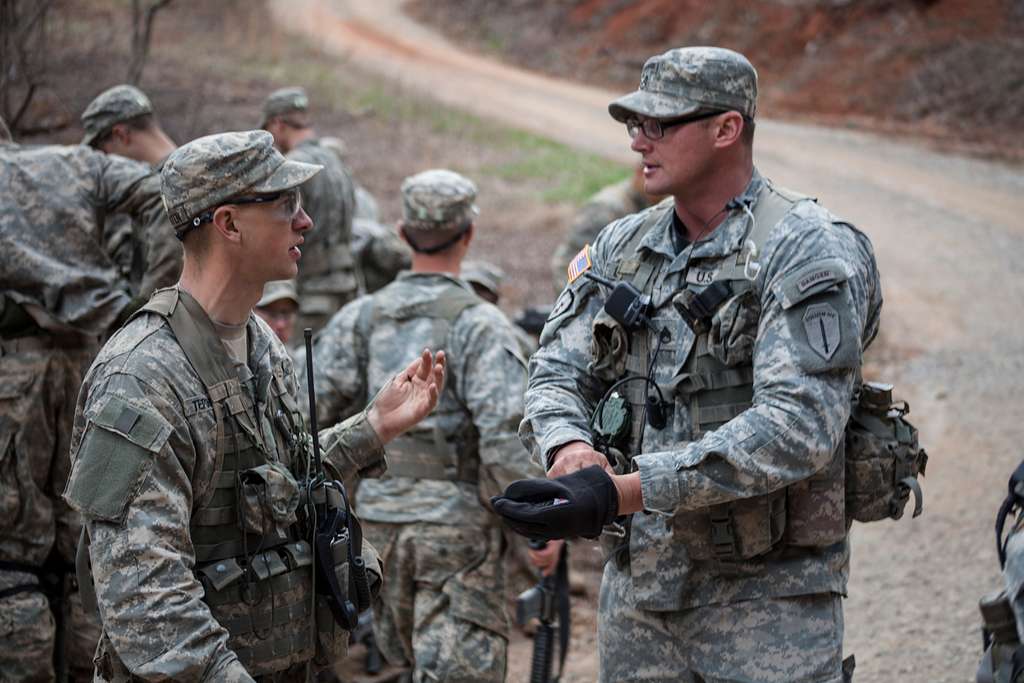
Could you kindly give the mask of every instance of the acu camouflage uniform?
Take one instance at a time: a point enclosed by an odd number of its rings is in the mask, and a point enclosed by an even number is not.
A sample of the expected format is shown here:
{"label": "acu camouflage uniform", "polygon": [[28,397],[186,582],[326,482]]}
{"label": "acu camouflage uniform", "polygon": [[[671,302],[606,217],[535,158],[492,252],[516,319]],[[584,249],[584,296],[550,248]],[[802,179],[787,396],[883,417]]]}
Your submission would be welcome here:
{"label": "acu camouflage uniform", "polygon": [[[135,225],[129,215],[115,214],[108,218],[104,232],[106,249],[118,267],[119,274],[127,280],[132,291],[140,295],[139,304],[143,303],[154,290],[152,283],[142,282],[148,269],[146,261],[152,261],[158,270],[159,287],[176,281],[181,265],[181,246],[170,231],[153,231],[141,234],[147,239],[140,239],[140,225]],[[93,146],[116,125],[144,115],[154,115],[151,101],[141,90],[130,85],[118,85],[104,91],[91,101],[79,118],[85,132],[81,145]],[[163,165],[163,160],[152,168],[158,176]]]}
{"label": "acu camouflage uniform", "polygon": [[[263,321],[251,314],[245,326],[244,358],[230,358],[212,321],[188,292],[174,288],[159,291],[103,348],[82,383],[71,444],[72,467],[64,498],[84,515],[88,532],[88,555],[103,631],[96,659],[96,680],[308,680],[308,663],[324,666],[344,655],[348,633],[337,627],[322,602],[313,613],[311,552],[308,540],[296,524],[302,484],[310,474],[309,441],[296,400],[295,378],[287,352]],[[265,131],[212,136],[189,143],[172,154],[163,172],[163,193],[173,225],[180,231],[205,210],[245,191],[268,193],[297,186],[317,169],[284,161]],[[383,466],[383,447],[363,414],[320,434],[329,479]],[[379,574],[379,566],[372,557],[367,565]]]}
{"label": "acu camouflage uniform", "polygon": [[[23,146],[0,140],[0,235],[4,264],[0,272],[0,596],[0,667],[4,680],[52,680],[55,626],[36,572],[45,565],[63,578],[73,562],[81,519],[59,500],[70,468],[67,456],[75,401],[82,378],[108,330],[132,308],[132,294],[106,247],[107,218],[122,211],[149,233],[169,231],[160,201],[158,180],[146,166],[118,157],[109,157],[85,147]],[[94,618],[83,613],[75,590],[71,597],[67,657],[74,680],[91,679],[91,658],[99,632]],[[144,281],[151,288],[177,277],[173,264],[154,262]]]}
{"label": "acu camouflage uniform", "polygon": [[[639,380],[620,387],[633,408],[627,449],[639,474],[646,513],[632,515],[628,535],[604,533],[616,550],[604,570],[599,606],[601,680],[773,683],[841,683],[842,621],[840,596],[845,594],[849,567],[848,522],[843,515],[843,436],[864,350],[877,332],[882,295],[869,239],[812,201],[778,192],[756,171],[724,221],[705,239],[676,248],[673,200],[613,223],[603,230],[590,253],[595,274],[632,282],[652,299],[648,315],[661,335],[646,327],[628,333],[601,309],[608,292],[583,276],[567,286],[556,302],[530,366],[530,382],[521,436],[544,459],[568,441],[593,442],[588,421],[610,384],[628,375],[652,375],[668,404],[665,428],[640,427],[648,388]],[[645,64],[640,90],[612,104],[612,115],[622,119],[634,109],[665,120],[703,109],[732,109],[752,117],[756,83],[753,67],[739,54],[714,48],[673,50]],[[696,335],[677,310],[703,293],[708,310]]]}
{"label": "acu camouflage uniform", "polygon": [[[308,139],[298,144],[285,155],[289,160],[323,166],[322,171],[301,186],[303,208],[313,220],[314,229],[307,231],[302,249],[303,255],[297,279],[300,304],[299,329],[310,327],[319,332],[330,316],[358,295],[358,282],[350,243],[356,202],[354,181],[334,146],[317,139]],[[269,95],[263,106],[264,123],[274,117],[297,111],[307,112],[309,104],[305,91],[300,88],[284,88]]]}
{"label": "acu camouflage uniform", "polygon": [[646,195],[635,187],[635,180],[631,177],[603,188],[582,206],[576,216],[563,243],[559,245],[551,260],[551,271],[556,292],[560,292],[566,284],[566,263],[586,245],[594,242],[601,229],[615,220],[640,211],[650,204]]}
{"label": "acu camouflage uniform", "polygon": [[[413,668],[413,681],[504,681],[508,624],[505,612],[501,527],[481,502],[481,492],[488,497],[516,479],[540,474],[516,438],[526,380],[525,367],[510,323],[498,309],[475,296],[464,281],[441,273],[406,272],[378,292],[349,304],[332,319],[314,346],[319,418],[327,424],[361,407],[422,348],[444,349],[448,358],[446,387],[435,410],[415,430],[388,445],[388,473],[385,479],[360,481],[357,503],[367,536],[380,550],[386,568],[385,587],[375,606],[376,639],[388,661]],[[449,172],[429,171],[406,180],[403,186],[406,213],[405,228],[414,238],[438,227],[452,227],[470,218],[475,188],[465,179]]]}

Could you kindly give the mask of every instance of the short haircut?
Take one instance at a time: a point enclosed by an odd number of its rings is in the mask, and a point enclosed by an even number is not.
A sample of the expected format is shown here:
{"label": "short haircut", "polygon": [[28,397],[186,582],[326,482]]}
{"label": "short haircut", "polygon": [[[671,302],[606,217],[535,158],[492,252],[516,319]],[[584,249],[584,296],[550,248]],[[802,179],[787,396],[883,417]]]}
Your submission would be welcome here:
{"label": "short haircut", "polygon": [[473,224],[472,219],[467,219],[454,226],[441,229],[423,230],[409,228],[403,221],[402,230],[413,251],[420,253],[446,253],[458,243],[460,237],[466,233]]}
{"label": "short haircut", "polygon": [[98,149],[112,138],[114,126],[123,125],[135,131],[144,131],[152,129],[156,124],[155,116],[151,113],[146,113],[115,123],[108,131],[94,139],[90,144],[91,147]]}

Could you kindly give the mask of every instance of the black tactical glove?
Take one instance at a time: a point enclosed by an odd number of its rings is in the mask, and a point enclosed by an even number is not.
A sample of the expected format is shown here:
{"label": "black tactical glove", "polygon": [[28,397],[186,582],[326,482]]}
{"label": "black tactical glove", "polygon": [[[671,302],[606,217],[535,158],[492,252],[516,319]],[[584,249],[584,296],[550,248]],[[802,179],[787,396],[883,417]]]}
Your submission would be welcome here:
{"label": "black tactical glove", "polygon": [[554,479],[535,478],[516,481],[510,484],[503,495],[491,498],[493,508],[515,532],[532,539],[552,540],[577,537],[596,538],[604,526],[615,519],[618,509],[618,493],[611,478],[603,468],[594,465]]}

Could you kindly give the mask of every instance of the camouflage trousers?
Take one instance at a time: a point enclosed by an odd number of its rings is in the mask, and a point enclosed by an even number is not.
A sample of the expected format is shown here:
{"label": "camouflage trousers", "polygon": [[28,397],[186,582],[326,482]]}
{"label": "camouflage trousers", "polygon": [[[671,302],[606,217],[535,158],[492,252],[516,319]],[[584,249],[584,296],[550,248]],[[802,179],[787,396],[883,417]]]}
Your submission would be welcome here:
{"label": "camouflage trousers", "polygon": [[[0,340],[0,561],[38,568],[56,566],[72,571],[81,522],[77,514],[70,510],[60,498],[70,469],[69,443],[76,400],[82,378],[98,348],[94,343],[74,348],[61,348],[49,337],[29,337],[16,340]],[[39,588],[11,594],[0,600],[0,676],[5,681],[54,681],[56,624],[47,595]],[[100,631],[97,618],[84,613],[71,576],[64,581],[68,589],[64,609],[58,608],[64,619],[65,659],[69,666],[71,680],[92,680],[92,657]],[[22,586],[36,586],[41,583],[34,573],[9,569],[0,571],[0,591]]]}
{"label": "camouflage trousers", "polygon": [[614,683],[843,683],[842,664],[843,617],[840,595],[828,593],[784,598],[772,598],[700,607],[676,612],[655,612],[633,608],[631,577],[608,562],[605,567],[599,598],[598,631],[601,682]]}
{"label": "camouflage trousers", "polygon": [[386,659],[393,665],[411,668],[413,682],[437,681],[475,683],[500,682],[505,680],[508,622],[504,607],[504,586],[501,531],[495,527],[453,526],[421,523],[409,524],[390,524],[363,521],[365,538],[380,550],[385,571],[382,590],[374,605],[374,630],[378,645]]}

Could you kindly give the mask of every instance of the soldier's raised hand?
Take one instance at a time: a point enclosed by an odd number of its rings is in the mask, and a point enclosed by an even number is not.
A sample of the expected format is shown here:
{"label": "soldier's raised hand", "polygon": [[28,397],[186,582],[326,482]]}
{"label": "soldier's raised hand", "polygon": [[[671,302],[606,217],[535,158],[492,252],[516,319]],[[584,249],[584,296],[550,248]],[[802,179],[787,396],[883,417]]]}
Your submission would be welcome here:
{"label": "soldier's raised hand", "polygon": [[446,358],[443,350],[433,354],[425,348],[421,356],[396,375],[380,390],[369,408],[367,418],[383,443],[386,443],[415,425],[434,409],[444,385]]}

